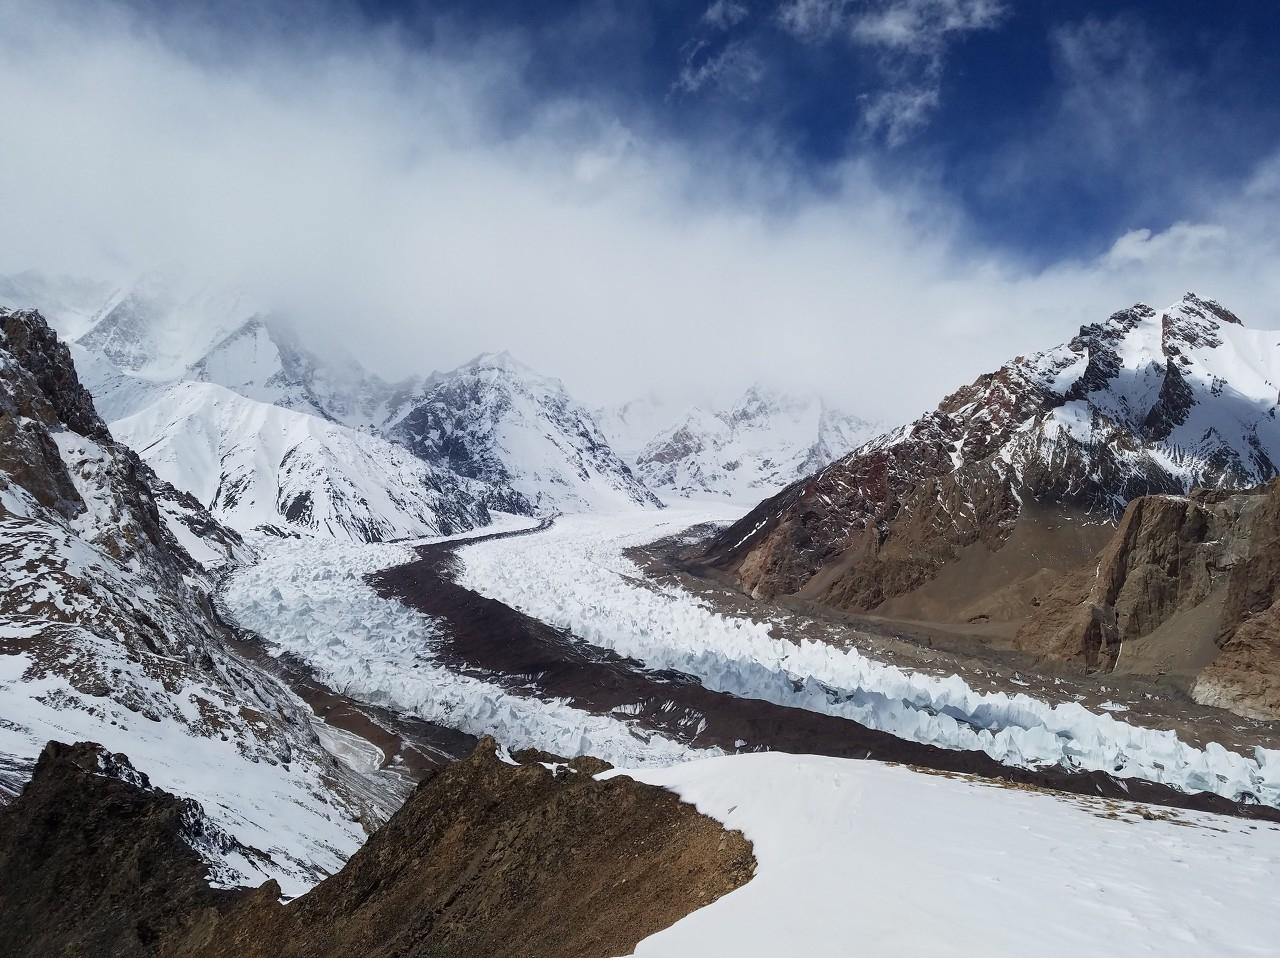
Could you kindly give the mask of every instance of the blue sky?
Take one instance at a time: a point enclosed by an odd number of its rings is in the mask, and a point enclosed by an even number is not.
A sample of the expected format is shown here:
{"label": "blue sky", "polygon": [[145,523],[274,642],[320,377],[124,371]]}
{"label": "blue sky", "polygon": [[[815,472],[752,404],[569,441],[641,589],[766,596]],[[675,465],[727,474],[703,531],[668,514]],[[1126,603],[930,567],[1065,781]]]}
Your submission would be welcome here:
{"label": "blue sky", "polygon": [[822,392],[857,411],[899,420],[1016,354],[1043,349],[1136,300],[1167,306],[1188,290],[1223,301],[1252,326],[1280,329],[1280,144],[1278,6],[1253,0],[1132,4],[1057,0],[786,0],[463,2],[0,0],[0,131],[1,272],[26,268],[127,278],[159,264],[244,289],[390,376],[453,366],[482,351],[508,349],[596,403],[652,391],[732,394],[754,381]]}
{"label": "blue sky", "polygon": [[513,32],[527,48],[514,68],[533,97],[567,96],[601,101],[633,124],[692,142],[712,137],[779,159],[816,184],[851,156],[870,159],[883,177],[927,177],[962,205],[980,239],[1012,248],[1038,262],[1105,250],[1119,233],[1139,225],[1159,230],[1195,212],[1203,197],[1245,179],[1280,139],[1280,6],[1255,0],[1130,2],[1071,0],[733,0],[628,3],[587,0],[428,3],[395,1],[362,3],[370,22],[399,24],[428,46]]}

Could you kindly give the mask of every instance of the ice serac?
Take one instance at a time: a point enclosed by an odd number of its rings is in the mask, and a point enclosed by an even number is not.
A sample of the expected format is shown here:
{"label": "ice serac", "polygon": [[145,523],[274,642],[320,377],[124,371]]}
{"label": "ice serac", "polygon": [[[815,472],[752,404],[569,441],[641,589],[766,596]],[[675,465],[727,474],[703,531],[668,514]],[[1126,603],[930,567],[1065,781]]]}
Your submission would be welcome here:
{"label": "ice serac", "polygon": [[870,423],[837,410],[818,397],[791,397],[756,386],[748,390],[731,408],[715,411],[693,408],[676,424],[655,435],[633,458],[637,474],[653,489],[682,496],[716,495],[737,501],[751,501],[780,489],[822,467],[869,439],[876,431]]}
{"label": "ice serac", "polygon": [[387,440],[314,415],[251,399],[213,383],[176,382],[148,394],[143,405],[113,422],[111,429],[173,487],[188,492],[225,523],[241,531],[302,532],[362,542],[451,534],[489,523],[489,517],[479,485],[425,462]]}
{"label": "ice serac", "polygon": [[396,418],[386,423],[387,434],[423,459],[488,486],[487,506],[519,514],[570,512],[640,506],[661,507],[661,503],[611,448],[589,411],[569,395],[558,380],[541,376],[506,353],[482,355],[447,374],[434,375]]}
{"label": "ice serac", "polygon": [[411,393],[417,384],[412,380],[392,385],[371,374],[350,357],[327,361],[305,347],[290,325],[278,318],[254,316],[218,342],[188,369],[182,378],[219,384],[249,398],[315,415],[351,426],[372,429],[386,419],[397,398]]}
{"label": "ice serac", "polygon": [[[1070,342],[1030,357],[1020,357],[948,396],[932,413],[873,440],[766,501],[709,544],[706,559],[731,571],[744,588],[759,596],[796,593],[852,610],[875,610],[922,617],[949,605],[976,619],[1021,616],[1038,601],[1056,572],[1073,568],[1103,544],[1088,530],[1118,518],[1129,501],[1142,494],[1182,494],[1194,487],[1243,488],[1275,477],[1280,456],[1277,385],[1280,381],[1280,335],[1247,329],[1226,308],[1192,295],[1160,312],[1140,304],[1082,329]],[[967,580],[985,577],[992,583],[988,606],[974,599],[972,582],[947,594],[947,568],[959,562],[970,564]],[[1013,577],[1000,568],[1000,553],[1011,545],[1022,552]]]}
{"label": "ice serac", "polygon": [[260,882],[269,876],[298,891],[338,867],[363,836],[357,818],[365,812],[346,776],[319,747],[307,708],[275,680],[231,655],[224,646],[227,634],[212,607],[213,566],[232,567],[250,555],[240,536],[218,523],[199,503],[166,485],[130,449],[114,440],[77,375],[70,353],[36,311],[0,309],[0,582],[0,801],[17,793],[50,738],[93,740],[144,760],[155,782],[196,803],[235,841],[208,850],[210,872],[219,883]]}

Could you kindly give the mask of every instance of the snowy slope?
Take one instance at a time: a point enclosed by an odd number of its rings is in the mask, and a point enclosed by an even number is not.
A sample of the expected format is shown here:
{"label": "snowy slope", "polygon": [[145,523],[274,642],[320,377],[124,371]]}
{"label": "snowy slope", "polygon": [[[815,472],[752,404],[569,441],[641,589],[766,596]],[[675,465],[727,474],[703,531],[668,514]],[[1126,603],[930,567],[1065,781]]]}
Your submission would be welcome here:
{"label": "snowy slope", "polygon": [[226,652],[223,627],[210,610],[211,577],[183,546],[188,543],[232,566],[248,557],[244,545],[194,502],[160,486],[132,452],[113,440],[78,379],[68,351],[35,313],[0,311],[0,592],[0,799],[20,787],[47,741],[96,741],[138,757],[157,785],[201,803],[207,844],[199,848],[219,884],[257,884],[274,877],[293,895],[340,866],[363,838],[359,817],[367,812],[349,776],[324,752],[312,731],[310,710],[277,681]]}
{"label": "snowy slope", "polygon": [[389,441],[314,416],[251,399],[213,383],[177,382],[147,396],[144,404],[110,423],[114,434],[138,453],[163,479],[188,492],[229,525],[243,531],[265,528],[300,531],[360,542],[452,533],[488,523],[488,514],[469,482],[423,462]]}
{"label": "snowy slope", "polygon": [[708,689],[846,718],[905,739],[951,749],[977,750],[1007,765],[1095,770],[1280,806],[1280,753],[1258,748],[1250,758],[1211,744],[1202,749],[1183,742],[1172,732],[1138,727],[1072,703],[1052,705],[1027,695],[978,692],[957,675],[941,677],[902,670],[867,657],[854,648],[839,648],[826,643],[775,637],[771,624],[717,613],[696,597],[673,585],[655,586],[623,552],[629,546],[645,543],[700,522],[727,519],[728,508],[704,505],[651,514],[562,516],[551,529],[532,536],[487,541],[462,548],[460,584],[597,645],[635,659],[654,669],[671,669],[697,677]]}
{"label": "snowy slope", "polygon": [[351,358],[327,362],[304,347],[296,334],[282,320],[253,317],[221,340],[187,370],[182,378],[219,384],[252,399],[331,419],[347,425],[371,429],[387,418],[390,407],[417,387],[415,380],[393,385],[370,374]]}
{"label": "snowy slope", "polygon": [[491,507],[522,514],[618,508],[624,506],[661,506],[655,496],[637,479],[609,445],[587,409],[570,397],[559,380],[543,377],[504,353],[483,355],[449,373],[433,376],[399,416],[386,423],[387,434],[427,461],[483,482],[495,490],[487,502]]}
{"label": "snowy slope", "polygon": [[81,346],[104,356],[121,369],[151,379],[164,380],[178,377],[211,346],[252,317],[263,312],[263,307],[242,293],[213,286],[185,284],[157,274],[148,274],[132,285],[116,292],[103,306],[93,326],[75,341]]}
{"label": "snowy slope", "polygon": [[1077,958],[1084,955],[1253,956],[1272,953],[1280,936],[1280,912],[1272,906],[1272,892],[1280,875],[1280,831],[1274,825],[1104,801],[1007,788],[958,776],[935,775],[878,763],[772,753],[715,758],[662,769],[605,772],[665,787],[752,841],[757,873],[746,885],[640,943],[634,953],[641,958],[699,958],[711,954],[748,958],[831,955],[1029,955]]}
{"label": "snowy slope", "polygon": [[836,410],[817,397],[793,397],[752,386],[732,407],[714,412],[694,407],[676,424],[655,435],[631,459],[637,473],[650,488],[683,496],[713,494],[737,501],[755,501],[786,486],[855,448],[878,431],[875,425]]}

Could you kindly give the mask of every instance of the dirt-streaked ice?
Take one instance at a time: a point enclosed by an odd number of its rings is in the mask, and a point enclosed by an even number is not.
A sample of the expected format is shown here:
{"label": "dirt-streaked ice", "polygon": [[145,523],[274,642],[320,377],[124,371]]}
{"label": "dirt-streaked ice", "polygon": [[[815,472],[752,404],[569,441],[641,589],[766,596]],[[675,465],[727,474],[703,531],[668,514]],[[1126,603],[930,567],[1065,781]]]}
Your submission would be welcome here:
{"label": "dirt-streaked ice", "polygon": [[382,599],[363,579],[369,573],[413,559],[410,546],[394,544],[369,545],[304,539],[262,544],[262,561],[231,576],[222,593],[222,600],[239,624],[260,634],[276,652],[291,652],[307,662],[327,684],[357,699],[405,711],[435,723],[474,734],[489,734],[511,749],[535,747],[566,756],[591,754],[616,764],[664,764],[685,759],[691,754],[685,746],[612,717],[593,715],[556,700],[546,701],[510,693],[489,682],[452,672],[436,661],[433,650],[438,627],[434,621],[393,599]]}
{"label": "dirt-streaked ice", "polygon": [[596,644],[642,661],[651,668],[670,668],[696,676],[711,689],[848,718],[906,739],[953,749],[980,750],[1006,764],[1029,767],[1060,765],[1164,783],[1190,791],[1206,791],[1280,806],[1280,753],[1258,748],[1251,759],[1210,742],[1203,750],[1183,742],[1174,733],[1138,727],[1072,703],[1052,705],[1024,694],[978,693],[958,676],[940,677],[904,671],[851,650],[808,640],[797,642],[774,636],[771,624],[721,615],[700,599],[676,587],[649,583],[622,550],[670,534],[696,522],[735,517],[707,504],[654,515],[639,512],[564,516],[550,530],[531,536],[480,543],[461,549],[463,585]]}

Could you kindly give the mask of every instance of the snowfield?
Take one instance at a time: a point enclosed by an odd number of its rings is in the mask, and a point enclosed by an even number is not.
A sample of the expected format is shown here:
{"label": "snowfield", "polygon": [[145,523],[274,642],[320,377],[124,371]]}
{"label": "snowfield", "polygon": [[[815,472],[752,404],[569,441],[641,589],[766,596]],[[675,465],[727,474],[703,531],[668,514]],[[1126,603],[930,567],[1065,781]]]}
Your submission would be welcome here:
{"label": "snowfield", "polygon": [[[435,661],[432,650],[438,628],[433,620],[395,600],[381,598],[364,580],[366,574],[413,560],[412,544],[361,544],[332,541],[262,539],[260,563],[232,574],[224,586],[221,599],[238,624],[261,635],[276,653],[291,652],[307,662],[325,683],[357,699],[410,713],[437,724],[477,735],[490,734],[509,749],[537,748],[570,757],[588,753],[618,765],[670,764],[697,754],[681,744],[610,717],[593,715],[558,701],[544,701],[507,692],[490,682],[454,673]],[[534,525],[532,520],[512,517],[482,530],[480,534]]]}
{"label": "snowfield", "polygon": [[966,778],[922,773],[901,766],[810,756],[763,753],[710,759],[665,769],[609,772],[667,788],[753,842],[757,874],[745,885],[642,942],[633,953],[640,958],[807,955],[925,956],[978,955],[1092,956],[1097,955],[1272,956],[1280,939],[1280,911],[1274,907],[1274,890],[1280,877],[1280,827],[1236,819],[1010,788]]}
{"label": "snowfield", "polygon": [[[288,765],[245,750],[238,729],[246,720],[247,703],[232,701],[213,687],[190,684],[170,690],[156,668],[159,659],[134,661],[121,648],[85,630],[71,627],[78,654],[115,674],[115,682],[135,689],[143,707],[128,708],[103,694],[90,711],[76,705],[77,691],[64,677],[48,672],[33,680],[28,673],[34,663],[31,655],[0,655],[0,754],[33,764],[48,741],[96,741],[112,752],[126,753],[134,767],[148,776],[153,786],[199,802],[207,818],[227,835],[270,856],[266,861],[214,843],[197,849],[210,865],[210,880],[216,887],[257,886],[274,877],[287,898],[300,895],[324,877],[338,870],[367,838],[349,809],[333,796],[323,770],[311,756],[295,752]],[[22,625],[0,626],[0,639],[21,638]],[[163,717],[170,702],[182,709],[185,723]],[[221,727],[229,734],[195,733]]]}
{"label": "snowfield", "polygon": [[1061,766],[1108,773],[1280,806],[1280,752],[1258,748],[1250,759],[1211,742],[1204,750],[1184,743],[1173,733],[1138,727],[1072,703],[1052,705],[1024,694],[978,693],[957,675],[943,678],[901,670],[850,651],[807,640],[798,643],[773,636],[771,624],[719,615],[701,600],[680,589],[646,581],[640,569],[623,556],[623,549],[678,532],[697,522],[737,518],[729,509],[700,504],[655,515],[638,512],[564,516],[549,530],[536,535],[478,543],[461,549],[463,585],[600,646],[643,661],[651,669],[673,669],[696,676],[710,689],[847,718],[905,739],[952,749],[981,750],[1002,763],[1024,767]]}

